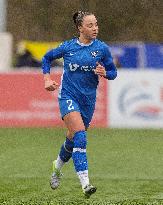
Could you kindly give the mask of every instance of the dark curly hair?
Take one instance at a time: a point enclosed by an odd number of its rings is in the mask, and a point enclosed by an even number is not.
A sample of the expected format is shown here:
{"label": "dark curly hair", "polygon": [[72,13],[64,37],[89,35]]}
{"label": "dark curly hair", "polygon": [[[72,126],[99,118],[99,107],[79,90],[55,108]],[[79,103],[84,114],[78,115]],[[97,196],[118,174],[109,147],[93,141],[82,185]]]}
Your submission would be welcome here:
{"label": "dark curly hair", "polygon": [[73,18],[74,24],[75,24],[77,28],[82,25],[83,19],[84,17],[90,15],[94,15],[94,14],[90,12],[79,11],[75,13],[74,12]]}

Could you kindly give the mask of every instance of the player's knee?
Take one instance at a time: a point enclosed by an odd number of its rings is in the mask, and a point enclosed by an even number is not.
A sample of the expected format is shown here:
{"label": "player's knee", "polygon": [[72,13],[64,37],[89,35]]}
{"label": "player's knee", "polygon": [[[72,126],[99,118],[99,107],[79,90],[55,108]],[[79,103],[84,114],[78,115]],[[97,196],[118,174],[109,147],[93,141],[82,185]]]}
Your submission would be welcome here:
{"label": "player's knee", "polygon": [[84,131],[85,131],[85,127],[84,124],[79,125],[73,126],[72,132],[74,136],[77,132]]}
{"label": "player's knee", "polygon": [[85,130],[81,130],[83,131],[79,131],[75,133],[73,139],[74,143],[74,147],[77,148],[79,148],[86,149],[87,141],[86,134]]}
{"label": "player's knee", "polygon": [[73,138],[76,133],[82,131],[80,130],[85,131],[85,127],[84,126],[82,127],[81,125],[79,128],[78,126],[75,130],[75,128],[71,129],[73,130],[69,129],[67,137],[70,139],[74,139]]}

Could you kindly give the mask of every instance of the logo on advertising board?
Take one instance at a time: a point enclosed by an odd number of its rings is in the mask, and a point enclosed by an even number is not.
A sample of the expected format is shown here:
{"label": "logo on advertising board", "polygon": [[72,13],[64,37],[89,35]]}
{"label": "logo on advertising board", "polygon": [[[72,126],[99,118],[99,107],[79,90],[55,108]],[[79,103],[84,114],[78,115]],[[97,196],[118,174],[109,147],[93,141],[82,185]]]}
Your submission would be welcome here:
{"label": "logo on advertising board", "polygon": [[139,81],[139,83],[125,84],[122,88],[119,94],[118,99],[118,107],[121,114],[130,117],[134,117],[145,120],[158,120],[163,119],[163,89],[160,87],[156,86],[156,88],[153,87],[153,84],[149,84],[149,80],[148,83]]}

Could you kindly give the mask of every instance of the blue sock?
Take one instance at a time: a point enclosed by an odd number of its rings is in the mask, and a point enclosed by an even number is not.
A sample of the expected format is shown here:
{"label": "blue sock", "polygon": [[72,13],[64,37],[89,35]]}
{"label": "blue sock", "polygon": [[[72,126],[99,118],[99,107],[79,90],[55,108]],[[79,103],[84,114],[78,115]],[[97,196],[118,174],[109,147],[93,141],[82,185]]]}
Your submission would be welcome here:
{"label": "blue sock", "polygon": [[68,162],[69,160],[72,156],[72,155],[74,144],[75,143],[67,138],[66,139],[66,140],[62,146],[61,147],[59,155],[62,161],[64,162]]}
{"label": "blue sock", "polygon": [[80,172],[82,172],[88,170],[88,166],[86,152],[87,139],[86,138],[86,132],[84,131],[80,131],[76,132],[73,138],[74,143],[73,154],[72,152],[72,157],[75,169],[77,173]]}

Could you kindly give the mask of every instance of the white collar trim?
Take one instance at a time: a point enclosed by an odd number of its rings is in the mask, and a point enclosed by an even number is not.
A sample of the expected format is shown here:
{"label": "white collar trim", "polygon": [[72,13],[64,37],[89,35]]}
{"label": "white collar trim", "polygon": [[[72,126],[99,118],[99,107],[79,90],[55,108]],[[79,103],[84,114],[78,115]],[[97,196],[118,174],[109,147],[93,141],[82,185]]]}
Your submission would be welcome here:
{"label": "white collar trim", "polygon": [[77,43],[81,46],[89,46],[93,44],[94,40],[93,40],[88,44],[81,43],[77,38]]}

